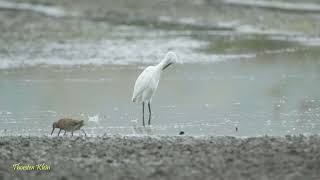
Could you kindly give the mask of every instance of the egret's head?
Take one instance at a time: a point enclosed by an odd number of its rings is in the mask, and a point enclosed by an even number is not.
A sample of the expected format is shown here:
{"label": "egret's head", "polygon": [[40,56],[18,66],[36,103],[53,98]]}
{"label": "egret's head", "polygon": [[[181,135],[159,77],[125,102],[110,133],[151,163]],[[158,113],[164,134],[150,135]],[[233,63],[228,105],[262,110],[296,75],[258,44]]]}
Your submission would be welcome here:
{"label": "egret's head", "polygon": [[176,63],[178,62],[178,58],[176,54],[173,52],[169,51],[166,55],[164,59],[163,66],[162,70],[164,70],[172,64]]}
{"label": "egret's head", "polygon": [[57,122],[54,122],[52,126],[53,126],[53,128],[51,134],[52,135],[56,127],[57,129],[58,125]]}

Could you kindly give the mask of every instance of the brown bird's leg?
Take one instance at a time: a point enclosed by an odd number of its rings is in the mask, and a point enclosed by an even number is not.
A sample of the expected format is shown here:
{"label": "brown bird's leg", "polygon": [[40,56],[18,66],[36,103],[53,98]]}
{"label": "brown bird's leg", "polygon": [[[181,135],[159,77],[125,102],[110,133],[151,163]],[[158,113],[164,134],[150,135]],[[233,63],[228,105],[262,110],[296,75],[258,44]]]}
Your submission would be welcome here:
{"label": "brown bird's leg", "polygon": [[152,124],[151,123],[151,107],[150,102],[148,102],[149,116],[148,125]]}
{"label": "brown bird's leg", "polygon": [[[55,129],[56,128],[53,128],[51,134],[52,135]],[[5,129],[5,131],[6,131],[6,130]]]}
{"label": "brown bird's leg", "polygon": [[144,101],[142,104],[142,108],[143,122],[143,126],[145,126],[144,117]]}
{"label": "brown bird's leg", "polygon": [[58,137],[61,131],[61,128],[58,133]]}
{"label": "brown bird's leg", "polygon": [[81,129],[85,135],[86,137],[86,134],[84,130],[82,129]]}

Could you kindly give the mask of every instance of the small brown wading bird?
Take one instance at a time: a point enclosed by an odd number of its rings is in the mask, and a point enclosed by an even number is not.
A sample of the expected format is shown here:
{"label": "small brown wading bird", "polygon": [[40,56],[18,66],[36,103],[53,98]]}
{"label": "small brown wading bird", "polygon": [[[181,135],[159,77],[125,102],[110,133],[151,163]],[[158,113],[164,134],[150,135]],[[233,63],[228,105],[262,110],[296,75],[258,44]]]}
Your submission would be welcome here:
{"label": "small brown wading bird", "polygon": [[[84,120],[78,120],[66,118],[65,118],[58,120],[59,121],[53,123],[53,128],[51,134],[52,135],[55,129],[55,128],[59,128],[58,137],[62,129],[63,131],[64,129],[64,135],[65,135],[67,131],[71,132],[71,133],[73,137],[73,132],[77,130],[80,130],[81,127],[84,126]],[[82,128],[81,131],[83,131],[86,137],[86,134],[84,130]]]}

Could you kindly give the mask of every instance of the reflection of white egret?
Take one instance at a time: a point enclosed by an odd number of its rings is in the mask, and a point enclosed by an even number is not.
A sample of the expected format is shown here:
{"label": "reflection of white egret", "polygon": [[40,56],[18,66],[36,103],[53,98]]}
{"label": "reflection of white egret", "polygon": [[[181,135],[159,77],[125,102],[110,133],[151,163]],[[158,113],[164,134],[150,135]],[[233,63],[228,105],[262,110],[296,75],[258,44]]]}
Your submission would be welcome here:
{"label": "reflection of white egret", "polygon": [[163,60],[158,64],[154,66],[149,66],[140,74],[135,83],[132,99],[133,103],[134,102],[142,103],[142,112],[143,126],[145,126],[144,117],[144,107],[145,103],[148,103],[149,115],[148,125],[150,125],[151,121],[151,106],[150,104],[153,96],[158,86],[158,85],[162,71],[172,64],[177,62],[178,59],[175,53],[171,52],[168,52]]}

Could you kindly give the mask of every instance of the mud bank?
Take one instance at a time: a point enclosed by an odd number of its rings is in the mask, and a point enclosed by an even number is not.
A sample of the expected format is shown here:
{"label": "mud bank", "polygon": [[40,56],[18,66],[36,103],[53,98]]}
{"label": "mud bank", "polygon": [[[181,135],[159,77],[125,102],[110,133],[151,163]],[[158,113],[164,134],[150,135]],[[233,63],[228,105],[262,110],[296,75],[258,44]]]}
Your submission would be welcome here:
{"label": "mud bank", "polygon": [[[250,138],[220,137],[203,137],[199,138],[191,137],[149,137],[107,136],[105,137],[92,137],[88,138],[80,137],[0,137],[0,179],[86,179],[90,178],[99,179],[198,179],[318,179],[320,175],[320,136],[256,137]],[[13,170],[13,163],[23,165],[31,165],[44,164],[50,167],[50,170]]]}

